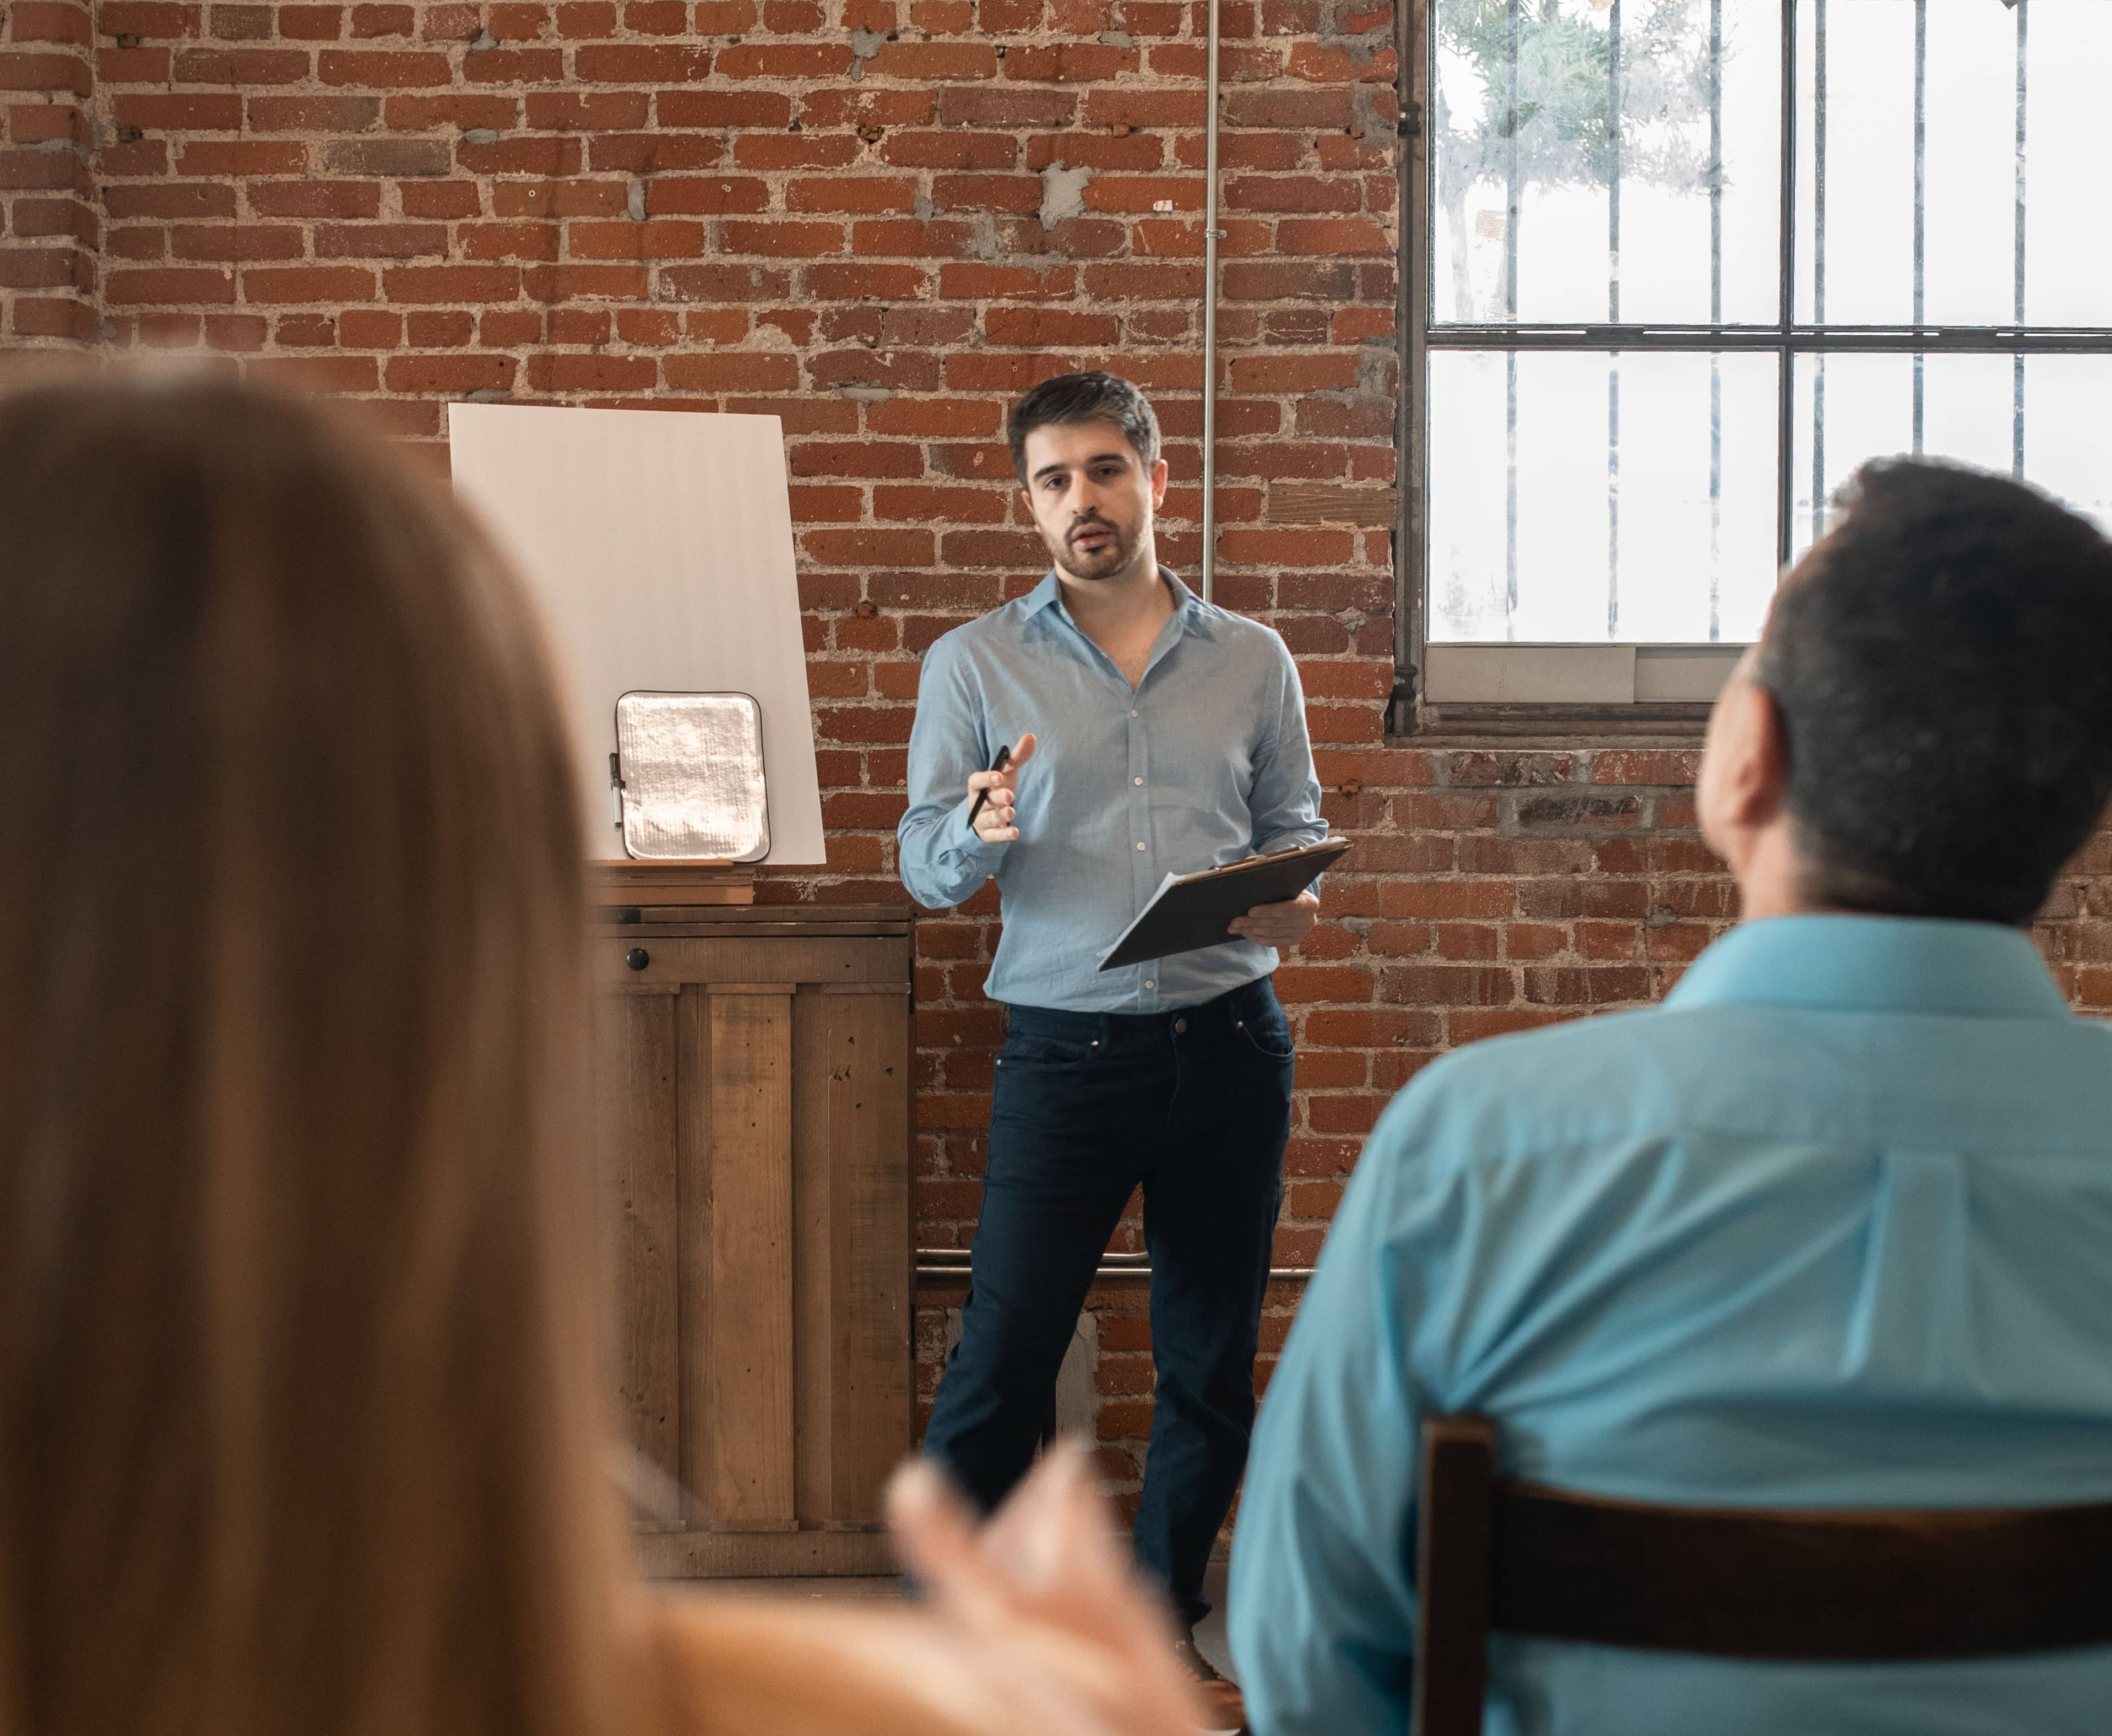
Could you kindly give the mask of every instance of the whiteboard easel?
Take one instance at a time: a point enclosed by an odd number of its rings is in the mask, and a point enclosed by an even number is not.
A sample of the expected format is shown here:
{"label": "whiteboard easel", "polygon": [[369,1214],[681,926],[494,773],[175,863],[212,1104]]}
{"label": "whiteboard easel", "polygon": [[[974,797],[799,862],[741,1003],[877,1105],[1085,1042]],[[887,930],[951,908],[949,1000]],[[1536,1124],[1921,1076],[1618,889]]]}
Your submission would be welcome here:
{"label": "whiteboard easel", "polygon": [[565,706],[592,860],[625,855],[610,816],[608,764],[617,698],[630,690],[747,692],[761,704],[772,864],[821,865],[825,857],[781,422],[775,416],[459,403],[448,406],[453,485],[513,561],[543,614],[567,688]]}

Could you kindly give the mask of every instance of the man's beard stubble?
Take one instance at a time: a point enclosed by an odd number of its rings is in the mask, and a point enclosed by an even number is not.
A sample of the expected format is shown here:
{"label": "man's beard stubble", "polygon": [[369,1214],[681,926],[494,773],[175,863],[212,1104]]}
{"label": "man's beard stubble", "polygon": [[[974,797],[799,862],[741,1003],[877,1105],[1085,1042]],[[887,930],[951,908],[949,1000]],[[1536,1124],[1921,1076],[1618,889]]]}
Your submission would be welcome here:
{"label": "man's beard stubble", "polygon": [[1075,524],[1067,528],[1059,543],[1051,552],[1056,565],[1070,577],[1086,583],[1104,579],[1125,570],[1136,557],[1140,542],[1140,534],[1112,520],[1098,517],[1084,522],[1106,530],[1108,535],[1097,551],[1089,555],[1080,550],[1072,540],[1072,534],[1082,526]]}

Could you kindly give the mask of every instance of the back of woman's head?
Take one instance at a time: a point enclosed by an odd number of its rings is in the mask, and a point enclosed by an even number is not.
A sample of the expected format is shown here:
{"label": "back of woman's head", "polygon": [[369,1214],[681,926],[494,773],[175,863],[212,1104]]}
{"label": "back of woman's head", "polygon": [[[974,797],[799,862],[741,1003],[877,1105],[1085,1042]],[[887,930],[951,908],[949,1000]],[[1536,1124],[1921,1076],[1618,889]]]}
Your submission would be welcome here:
{"label": "back of woman's head", "polygon": [[0,1730],[75,1733],[567,1733],[584,1727],[599,1690],[603,1516],[588,1482],[597,1416],[582,1391],[581,1273],[555,1223],[580,1220],[575,1172],[580,850],[564,748],[535,629],[513,584],[444,498],[307,407],[226,384],[48,386],[0,400]]}

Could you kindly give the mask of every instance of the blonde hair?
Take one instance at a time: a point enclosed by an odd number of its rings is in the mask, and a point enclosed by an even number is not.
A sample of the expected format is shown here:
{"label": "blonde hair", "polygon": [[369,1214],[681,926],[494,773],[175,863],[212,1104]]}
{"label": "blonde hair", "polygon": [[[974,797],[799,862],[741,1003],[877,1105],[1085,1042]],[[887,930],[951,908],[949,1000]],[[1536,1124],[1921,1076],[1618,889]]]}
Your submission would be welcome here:
{"label": "blonde hair", "polygon": [[608,1723],[617,1518],[603,1500],[580,1238],[559,1230],[584,1217],[580,833],[542,645],[517,588],[444,495],[309,407],[221,384],[38,386],[0,403],[0,1729],[52,1735],[575,1736]]}

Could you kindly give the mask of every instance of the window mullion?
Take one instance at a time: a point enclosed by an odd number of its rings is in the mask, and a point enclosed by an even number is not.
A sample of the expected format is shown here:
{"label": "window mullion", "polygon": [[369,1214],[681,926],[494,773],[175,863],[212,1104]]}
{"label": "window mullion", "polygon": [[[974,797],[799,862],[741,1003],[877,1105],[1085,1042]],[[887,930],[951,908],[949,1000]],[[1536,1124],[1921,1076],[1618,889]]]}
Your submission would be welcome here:
{"label": "window mullion", "polygon": [[[1608,171],[1608,302],[1609,322],[1618,325],[1620,321],[1622,127],[1621,105],[1622,0],[1611,0],[1609,20],[1607,120]],[[1609,641],[1618,638],[1619,480],[1619,355],[1616,351],[1608,361],[1607,553],[1607,632]]]}
{"label": "window mullion", "polygon": [[[1926,107],[1928,0],[1914,0],[1914,39],[1913,130],[1914,203],[1912,251],[1912,323],[1917,332],[1925,326],[1926,190]],[[1925,429],[1925,353],[1917,348],[1912,359],[1911,449],[1916,457],[1923,452]]]}
{"label": "window mullion", "polygon": [[[1823,327],[1825,323],[1826,214],[1828,122],[1827,107],[1828,0],[1814,0],[1814,325]],[[1814,357],[1813,371],[1812,533],[1814,542],[1823,532],[1825,516],[1824,460],[1826,359],[1823,352]]]}
{"label": "window mullion", "polygon": [[1796,211],[1796,23],[1798,0],[1781,0],[1778,107],[1779,131],[1778,233],[1777,522],[1778,566],[1787,566],[1793,540],[1793,452],[1794,365],[1791,333],[1795,322]]}
{"label": "window mullion", "polygon": [[[1507,194],[1504,231],[1504,311],[1506,320],[1515,323],[1518,316],[1518,243],[1522,217],[1522,187],[1518,106],[1520,0],[1507,0],[1506,30],[1508,91]],[[1506,464],[1505,527],[1506,593],[1506,636],[1513,636],[1518,600],[1518,357],[1514,349],[1505,353]]]}
{"label": "window mullion", "polygon": [[[1723,0],[1710,0],[1709,73],[1710,151],[1708,175],[1710,215],[1710,320],[1713,325],[1722,325],[1723,256]],[[1709,359],[1709,557],[1708,634],[1712,643],[1720,639],[1722,490],[1722,388],[1720,355],[1712,350]]]}
{"label": "window mullion", "polygon": [[[2020,329],[2026,323],[2026,197],[2028,0],[2017,0],[2015,9],[2016,50],[2015,74],[2015,112],[2014,320]],[[2022,352],[2013,357],[2013,475],[2020,482],[2023,478],[2025,367]]]}

